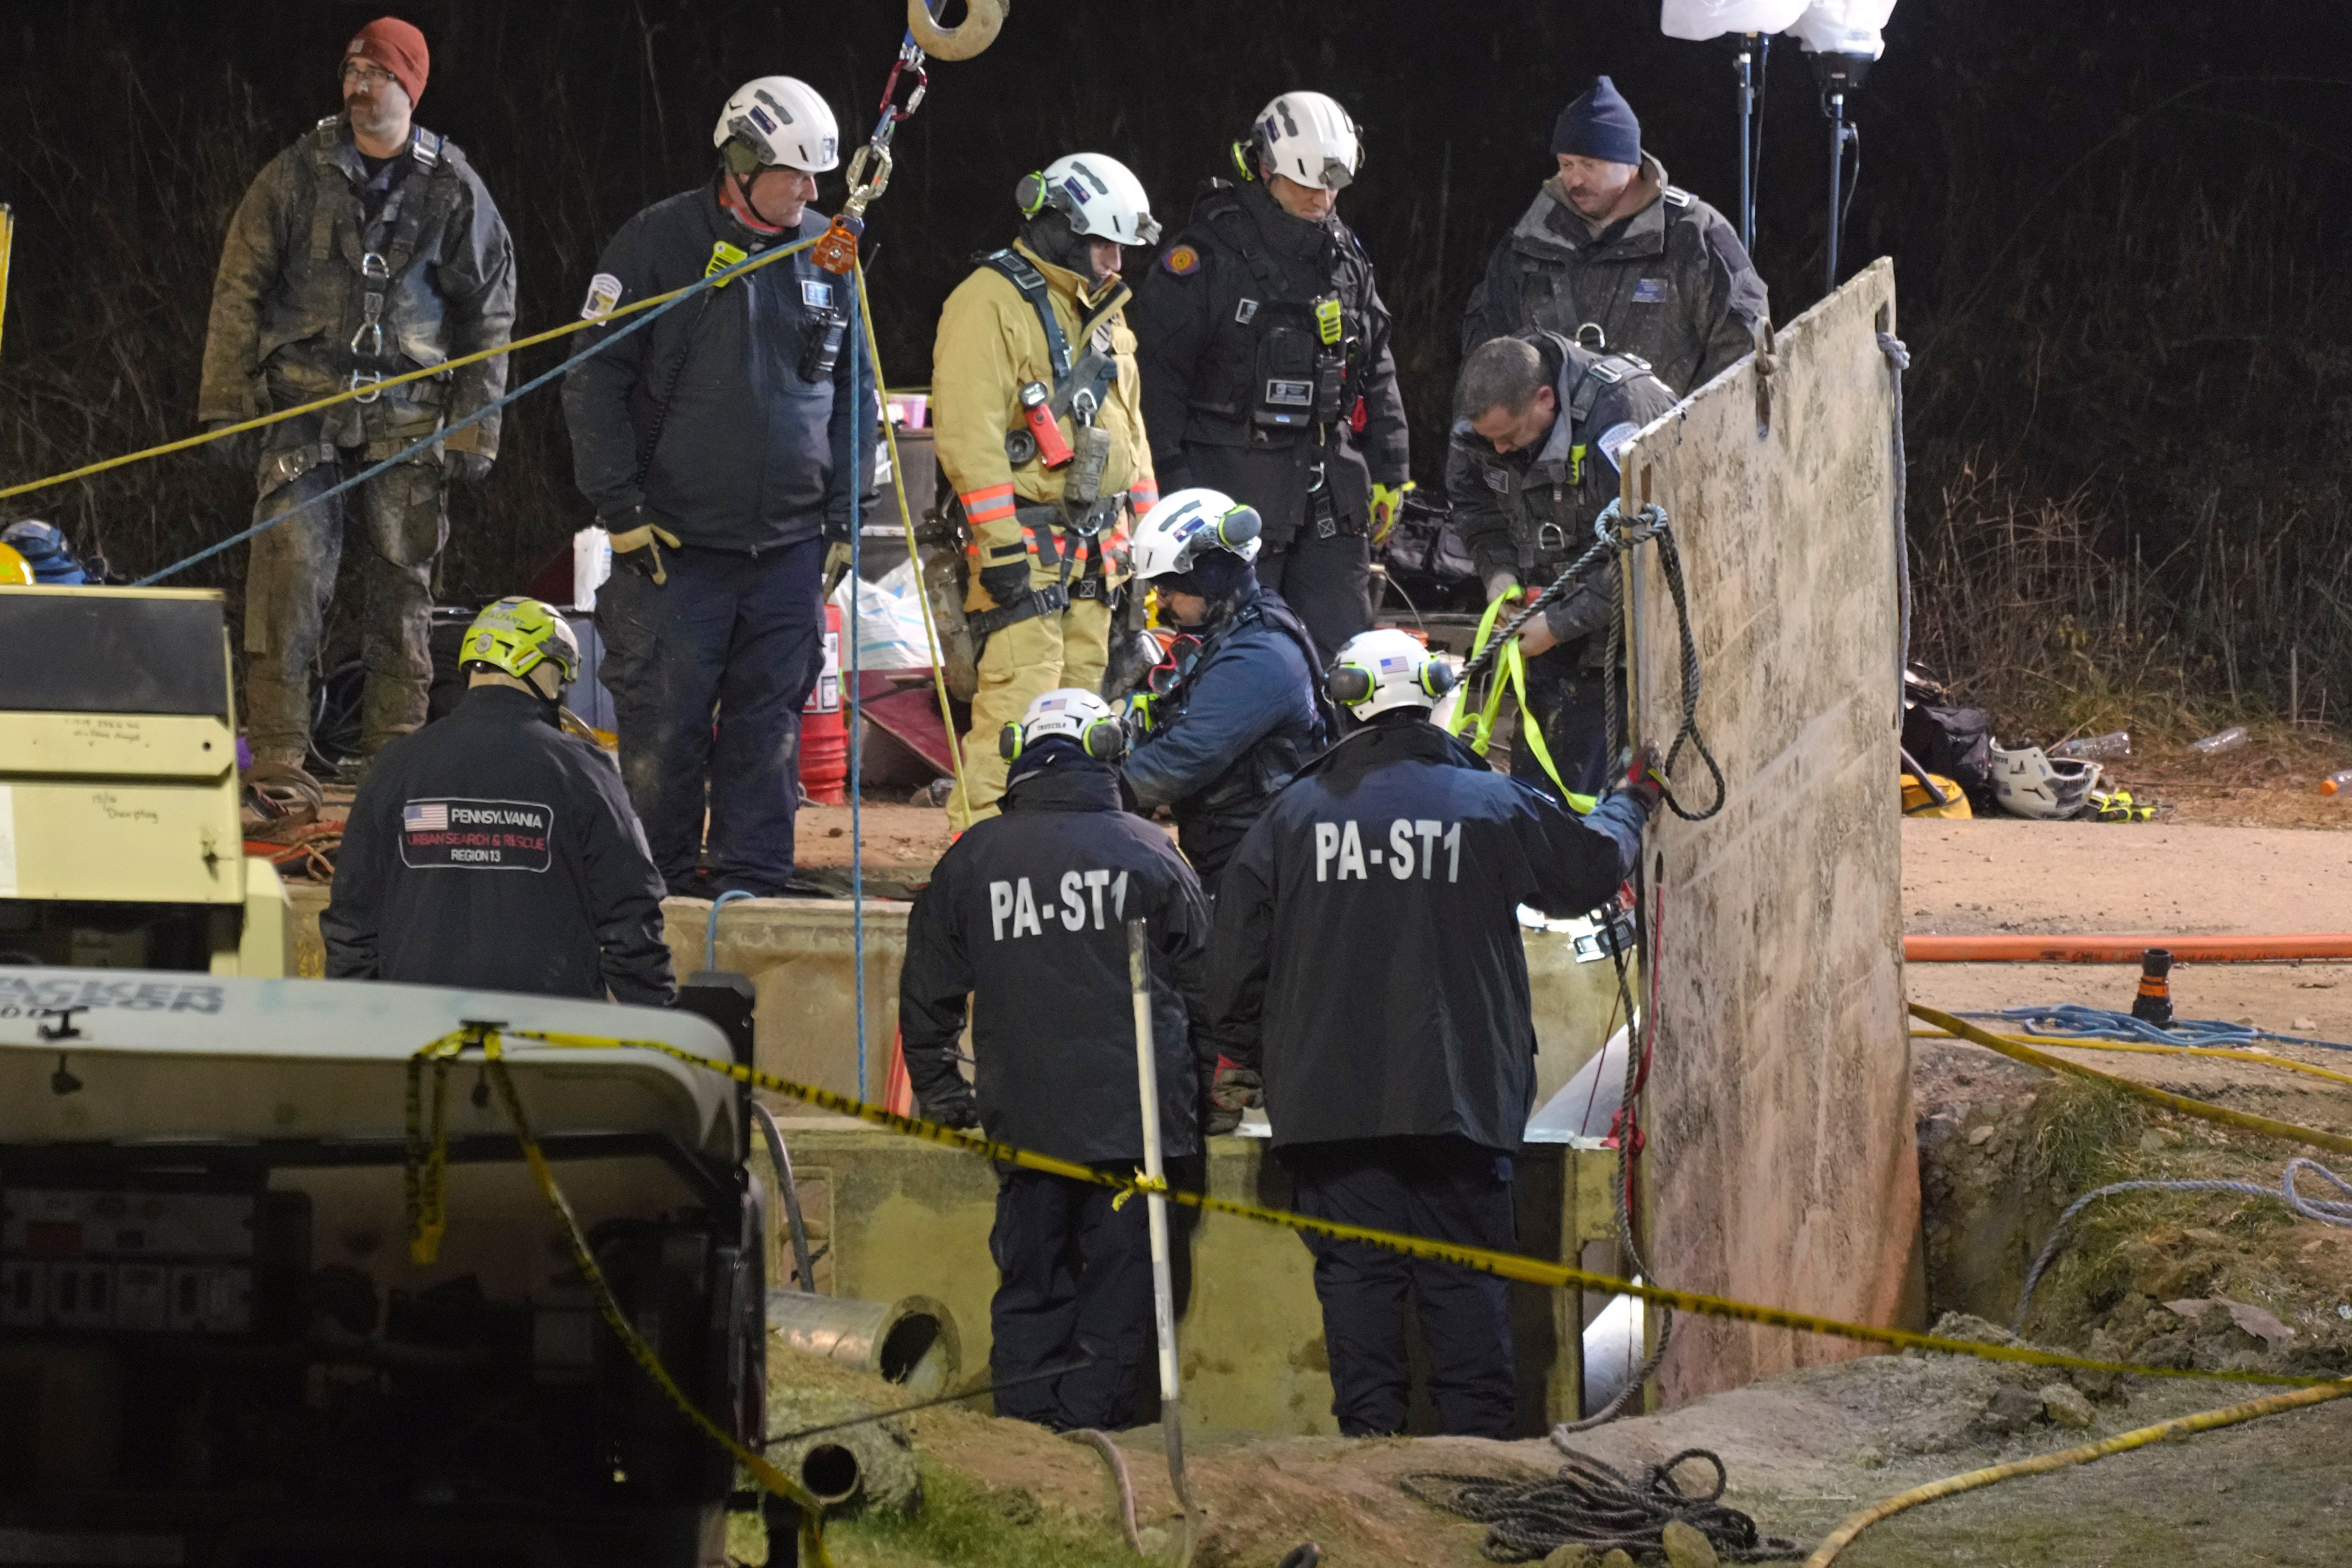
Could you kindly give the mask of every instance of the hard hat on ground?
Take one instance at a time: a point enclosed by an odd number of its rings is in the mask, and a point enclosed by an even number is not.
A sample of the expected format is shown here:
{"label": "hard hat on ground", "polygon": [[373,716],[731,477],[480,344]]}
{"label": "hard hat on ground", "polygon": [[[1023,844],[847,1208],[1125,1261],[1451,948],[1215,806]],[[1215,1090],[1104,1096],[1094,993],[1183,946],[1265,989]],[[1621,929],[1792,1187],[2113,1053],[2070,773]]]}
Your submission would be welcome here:
{"label": "hard hat on ground", "polygon": [[747,82],[728,99],[712,134],[713,144],[727,154],[730,168],[739,175],[748,175],[763,167],[787,166],[813,174],[828,172],[839,166],[837,121],[828,105],[808,84],[788,76],[766,76]]}
{"label": "hard hat on ground", "polygon": [[1254,562],[1260,549],[1262,521],[1257,511],[1216,489],[1191,487],[1168,495],[1147,511],[1135,529],[1129,573],[1138,584],[1192,572],[1205,554],[1227,552],[1244,563]]}
{"label": "hard hat on ground", "polygon": [[1428,710],[1454,687],[1456,677],[1451,665],[1406,632],[1388,626],[1360,633],[1344,644],[1325,679],[1326,693],[1334,703],[1348,707],[1360,721],[1404,706]]}
{"label": "hard hat on ground", "polygon": [[2009,749],[1990,748],[1993,782],[1998,804],[2010,814],[2022,817],[2051,820],[2066,820],[2083,813],[2101,772],[2098,763],[2074,759],[2051,759],[2039,748]]}
{"label": "hard hat on ground", "polygon": [[0,586],[34,586],[37,579],[33,569],[22,554],[9,545],[0,542]]}
{"label": "hard hat on ground", "polygon": [[1000,753],[1008,763],[1047,739],[1060,738],[1074,742],[1089,758],[1105,763],[1116,762],[1125,751],[1125,731],[1118,718],[1097,694],[1082,689],[1062,688],[1047,691],[1031,701],[1019,723],[1005,723],[1000,734]]}
{"label": "hard hat on ground", "polygon": [[575,680],[581,663],[577,639],[562,616],[540,601],[525,597],[507,597],[484,609],[469,626],[460,650],[460,668],[480,667],[523,680],[542,662],[552,661],[559,674],[559,689]]}
{"label": "hard hat on ground", "polygon": [[1318,91],[1292,91],[1275,98],[1256,117],[1250,138],[1259,169],[1280,174],[1302,185],[1338,192],[1349,184],[1363,164],[1360,141],[1354,122],[1336,100]]}
{"label": "hard hat on ground", "polygon": [[1042,171],[1024,176],[1015,191],[1016,201],[1024,217],[1034,218],[1049,208],[1064,213],[1074,233],[1127,247],[1149,246],[1159,240],[1160,226],[1150,209],[1150,199],[1139,181],[1124,164],[1104,154],[1082,152],[1060,157]]}

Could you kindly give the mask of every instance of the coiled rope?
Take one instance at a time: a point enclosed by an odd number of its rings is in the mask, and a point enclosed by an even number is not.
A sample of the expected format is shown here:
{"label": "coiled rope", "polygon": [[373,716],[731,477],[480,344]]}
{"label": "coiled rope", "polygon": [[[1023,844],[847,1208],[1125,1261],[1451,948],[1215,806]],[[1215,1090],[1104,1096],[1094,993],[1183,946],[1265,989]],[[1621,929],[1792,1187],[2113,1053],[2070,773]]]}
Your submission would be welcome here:
{"label": "coiled rope", "polygon": [[[2109,1184],[2083,1194],[2062,1213],[2025,1279],[2011,1331],[2021,1334],[2032,1295],[2039,1282],[2061,1251],[2073,1220],[2094,1201],[2133,1191],[2225,1192],[2283,1202],[2298,1215],[2333,1226],[2352,1227],[2352,1184],[2313,1158],[2298,1156],[2286,1163],[2277,1189],[2252,1183],[2225,1180],[2137,1180]],[[2307,1198],[2298,1191],[2297,1173],[2307,1169],[2342,1194],[2336,1198]]]}
{"label": "coiled rope", "polygon": [[2352,1045],[2274,1032],[2216,1020],[2180,1020],[2163,1027],[2124,1012],[2073,1004],[2061,1004],[1961,1014],[1967,1017],[1997,1018],[2028,1026],[2024,1032],[2038,1035],[2070,1035],[2163,1045],[2210,1047],[2246,1046],[2263,1040],[2338,1050],[2352,1050]]}
{"label": "coiled rope", "polygon": [[[1488,1526],[1482,1551],[1490,1561],[1508,1563],[1539,1560],[1563,1546],[1582,1546],[1596,1555],[1617,1548],[1634,1553],[1662,1552],[1664,1528],[1677,1521],[1704,1534],[1722,1561],[1756,1562],[1800,1556],[1803,1549],[1790,1540],[1761,1535],[1750,1515],[1720,1503],[1728,1476],[1717,1454],[1692,1447],[1648,1468],[1640,1485],[1591,1456],[1572,1453],[1554,1478],[1532,1482],[1445,1472],[1414,1472],[1400,1478],[1400,1487],[1417,1500]],[[1673,1477],[1675,1469],[1696,1459],[1714,1468],[1714,1484],[1705,1494],[1685,1493]]]}

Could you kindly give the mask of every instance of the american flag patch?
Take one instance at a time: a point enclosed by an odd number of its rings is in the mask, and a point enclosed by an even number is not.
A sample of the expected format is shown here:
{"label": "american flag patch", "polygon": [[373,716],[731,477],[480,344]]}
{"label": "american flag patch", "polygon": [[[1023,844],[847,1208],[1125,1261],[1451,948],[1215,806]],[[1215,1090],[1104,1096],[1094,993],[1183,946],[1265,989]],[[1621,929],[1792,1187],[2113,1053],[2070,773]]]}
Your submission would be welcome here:
{"label": "american flag patch", "polygon": [[412,832],[446,832],[449,826],[448,807],[446,802],[411,803],[404,805],[403,814],[404,828]]}

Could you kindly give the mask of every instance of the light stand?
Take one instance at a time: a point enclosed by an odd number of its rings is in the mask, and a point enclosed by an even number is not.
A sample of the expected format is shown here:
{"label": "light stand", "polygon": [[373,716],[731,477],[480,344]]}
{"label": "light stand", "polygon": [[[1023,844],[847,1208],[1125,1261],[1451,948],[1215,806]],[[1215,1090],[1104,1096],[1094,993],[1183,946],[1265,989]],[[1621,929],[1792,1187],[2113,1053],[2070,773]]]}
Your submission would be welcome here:
{"label": "light stand", "polygon": [[1738,229],[1742,245],[1752,258],[1754,249],[1757,175],[1759,163],[1756,151],[1760,141],[1760,81],[1764,58],[1769,51],[1769,35],[1747,34],[1738,36],[1735,63],[1739,83],[1738,92],[1740,157]]}
{"label": "light stand", "polygon": [[1822,88],[1822,111],[1832,122],[1829,198],[1824,295],[1834,291],[1839,282],[1839,256],[1843,218],[1851,196],[1845,188],[1845,153],[1850,144],[1855,148],[1855,179],[1859,178],[1859,133],[1845,119],[1846,94],[1861,85],[1873,60],[1871,56],[1823,51],[1811,55]]}

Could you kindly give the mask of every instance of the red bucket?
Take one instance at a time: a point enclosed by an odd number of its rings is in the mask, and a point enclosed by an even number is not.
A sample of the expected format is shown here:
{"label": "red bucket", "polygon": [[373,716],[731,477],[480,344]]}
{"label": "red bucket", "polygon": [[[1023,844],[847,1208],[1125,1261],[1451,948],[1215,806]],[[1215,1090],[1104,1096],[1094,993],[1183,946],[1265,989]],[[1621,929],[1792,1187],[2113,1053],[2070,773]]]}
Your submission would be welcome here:
{"label": "red bucket", "polygon": [[848,766],[847,741],[841,700],[840,647],[842,612],[838,605],[827,605],[820,676],[803,712],[800,749],[800,775],[803,788],[811,800],[823,805],[845,805]]}

